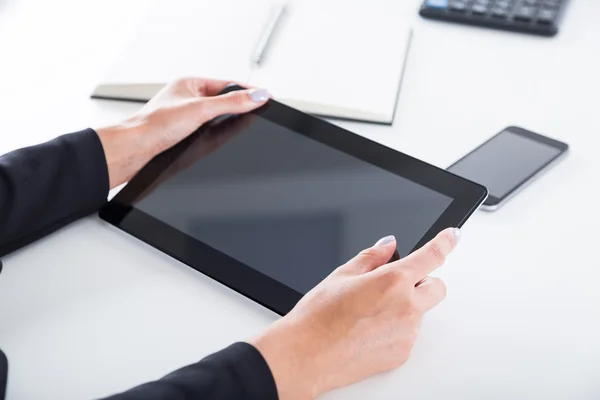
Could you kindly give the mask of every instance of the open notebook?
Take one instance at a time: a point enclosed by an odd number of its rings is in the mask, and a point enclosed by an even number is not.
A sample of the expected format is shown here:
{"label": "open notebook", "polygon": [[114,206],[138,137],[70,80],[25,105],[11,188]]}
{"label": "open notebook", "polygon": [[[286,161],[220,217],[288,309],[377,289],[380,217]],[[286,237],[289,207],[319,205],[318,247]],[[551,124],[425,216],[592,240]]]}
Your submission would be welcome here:
{"label": "open notebook", "polygon": [[220,2],[172,0],[167,3],[159,1],[150,10],[132,42],[127,45],[103,83],[96,87],[92,97],[138,101],[147,101],[166,83],[180,76],[197,76],[226,79],[268,89],[277,100],[306,112],[323,116],[391,124],[394,118],[395,109],[411,39],[411,30],[402,17],[373,6],[326,5],[315,3],[289,5],[276,30],[260,66],[254,66],[250,59],[272,10],[272,5],[267,2],[225,0]]}

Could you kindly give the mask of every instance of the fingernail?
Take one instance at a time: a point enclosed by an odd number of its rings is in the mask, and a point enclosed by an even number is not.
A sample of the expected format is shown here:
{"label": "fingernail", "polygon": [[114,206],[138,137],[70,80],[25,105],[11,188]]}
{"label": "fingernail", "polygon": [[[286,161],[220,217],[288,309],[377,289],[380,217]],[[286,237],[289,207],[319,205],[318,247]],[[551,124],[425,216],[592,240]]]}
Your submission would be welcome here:
{"label": "fingernail", "polygon": [[458,228],[454,228],[453,231],[453,233],[457,242],[460,240],[461,236],[461,230]]}
{"label": "fingernail", "polygon": [[375,245],[376,246],[383,246],[392,243],[394,240],[395,242],[395,237],[392,235],[391,235],[380,239]]}
{"label": "fingernail", "polygon": [[263,89],[250,89],[249,93],[250,98],[255,102],[263,102],[269,99],[269,94],[267,90]]}

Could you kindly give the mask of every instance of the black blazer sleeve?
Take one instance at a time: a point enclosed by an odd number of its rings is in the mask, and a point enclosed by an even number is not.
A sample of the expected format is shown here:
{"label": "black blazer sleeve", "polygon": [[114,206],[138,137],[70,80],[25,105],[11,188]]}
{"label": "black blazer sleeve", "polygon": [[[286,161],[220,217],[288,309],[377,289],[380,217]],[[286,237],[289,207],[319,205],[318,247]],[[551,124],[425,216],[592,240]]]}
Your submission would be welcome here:
{"label": "black blazer sleeve", "polygon": [[236,343],[221,351],[213,354],[196,363],[178,370],[157,381],[142,385],[123,393],[104,399],[104,400],[208,400],[214,399],[225,400],[277,400],[278,396],[276,386],[270,370],[266,362],[258,350],[246,343]]}
{"label": "black blazer sleeve", "polygon": [[108,172],[103,147],[95,131],[87,130],[62,136],[42,144],[17,150],[0,157],[0,256],[4,255],[28,244],[79,218],[91,213],[98,209],[106,200],[109,188]]}
{"label": "black blazer sleeve", "polygon": [[[95,131],[88,129],[83,131],[65,135],[43,144],[18,150],[0,157],[0,257],[50,233],[76,219],[96,211],[106,200],[109,188],[108,170],[102,145]],[[124,393],[111,397],[112,400],[134,400],[257,399],[264,400],[277,399],[276,386],[268,365],[258,350],[246,343],[237,343],[221,351],[209,356],[199,362],[176,371],[157,381],[142,385]],[[0,400],[3,395],[3,379],[7,367],[0,362]]]}

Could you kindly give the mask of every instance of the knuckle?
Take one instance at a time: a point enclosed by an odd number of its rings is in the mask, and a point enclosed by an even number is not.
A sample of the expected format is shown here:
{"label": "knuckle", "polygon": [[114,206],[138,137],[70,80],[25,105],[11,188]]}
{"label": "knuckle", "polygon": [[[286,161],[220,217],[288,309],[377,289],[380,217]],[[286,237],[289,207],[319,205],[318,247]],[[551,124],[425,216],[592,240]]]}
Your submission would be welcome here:
{"label": "knuckle", "polygon": [[194,78],[185,76],[186,77],[180,77],[174,80],[172,83],[173,86],[177,86],[178,87],[187,85],[194,80]]}
{"label": "knuckle", "polygon": [[243,91],[236,91],[228,94],[226,96],[231,103],[237,105],[242,105],[246,103],[247,98],[247,94]]}
{"label": "knuckle", "polygon": [[445,262],[446,258],[446,253],[442,245],[442,244],[437,241],[434,241],[429,244],[428,249],[428,253],[431,258],[438,264],[442,264]]}
{"label": "knuckle", "polygon": [[378,253],[377,252],[374,248],[363,249],[359,254],[359,257],[363,259],[371,259],[376,258]]}
{"label": "knuckle", "polygon": [[177,83],[185,83],[192,79],[194,79],[188,76],[182,76],[175,79],[176,84]]}
{"label": "knuckle", "polygon": [[454,235],[450,230],[447,230],[443,232],[442,237],[443,240],[445,245],[448,250],[448,252],[452,249],[453,249],[456,243],[456,239]]}
{"label": "knuckle", "polygon": [[362,267],[368,268],[370,266],[376,266],[378,267],[384,263],[381,260],[381,256],[377,249],[373,248],[367,248],[369,249],[362,250],[359,254],[355,259],[358,264]]}
{"label": "knuckle", "polygon": [[191,93],[195,95],[201,93],[205,85],[205,81],[201,78],[190,76],[186,76],[175,79],[169,86],[173,91],[187,94],[189,95]]}

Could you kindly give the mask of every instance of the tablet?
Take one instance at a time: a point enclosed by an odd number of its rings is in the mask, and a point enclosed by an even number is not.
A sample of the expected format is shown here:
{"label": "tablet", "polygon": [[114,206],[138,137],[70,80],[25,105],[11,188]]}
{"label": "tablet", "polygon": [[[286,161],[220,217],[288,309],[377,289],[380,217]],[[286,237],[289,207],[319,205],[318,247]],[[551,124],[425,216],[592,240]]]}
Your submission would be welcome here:
{"label": "tablet", "polygon": [[8,362],[4,354],[1,349],[0,352],[0,400],[3,400],[5,397],[8,375]]}
{"label": "tablet", "polygon": [[100,212],[100,217],[221,283],[282,315],[290,311],[300,298],[336,268],[384,236],[396,235],[399,255],[404,256],[421,246],[446,227],[460,227],[487,197],[487,191],[484,187],[272,100],[259,109],[244,115],[226,116],[206,124],[181,143],[158,156],[139,172]]}

